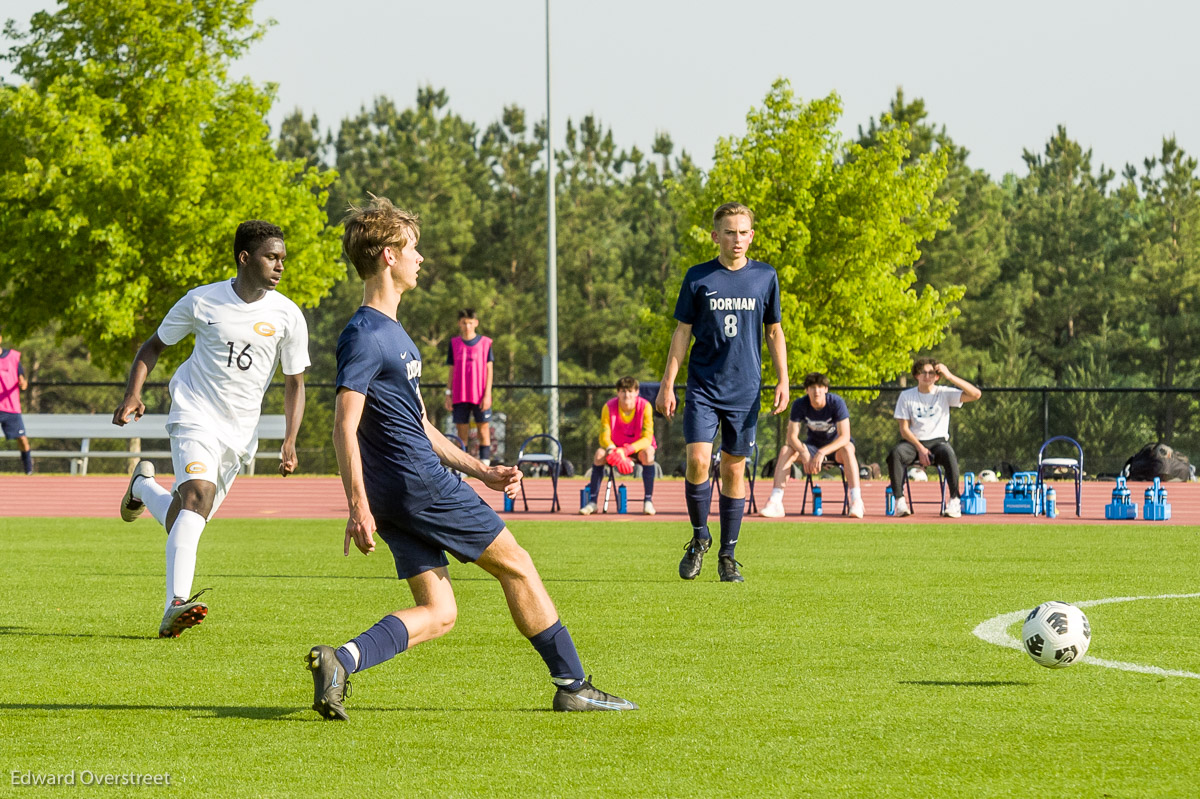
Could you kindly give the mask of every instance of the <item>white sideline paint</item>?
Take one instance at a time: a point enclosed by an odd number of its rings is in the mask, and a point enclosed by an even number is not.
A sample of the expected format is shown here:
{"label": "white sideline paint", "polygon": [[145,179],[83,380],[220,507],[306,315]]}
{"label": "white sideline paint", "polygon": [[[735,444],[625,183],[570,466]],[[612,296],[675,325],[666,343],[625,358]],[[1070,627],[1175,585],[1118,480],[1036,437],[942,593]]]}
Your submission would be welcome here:
{"label": "white sideline paint", "polygon": [[[973,631],[974,635],[988,643],[1023,651],[1023,646],[1021,641],[1007,634],[1007,628],[1018,621],[1022,620],[1033,610],[1031,608],[1000,615],[980,623]],[[1200,679],[1200,673],[1181,670],[1173,670],[1133,663],[1101,659],[1086,655],[1081,662],[1103,667],[1145,674]],[[1168,594],[1152,596],[1114,597],[1072,603],[1081,608],[1113,603],[1152,600],[1200,598],[1200,593],[1188,593],[1186,594]]]}

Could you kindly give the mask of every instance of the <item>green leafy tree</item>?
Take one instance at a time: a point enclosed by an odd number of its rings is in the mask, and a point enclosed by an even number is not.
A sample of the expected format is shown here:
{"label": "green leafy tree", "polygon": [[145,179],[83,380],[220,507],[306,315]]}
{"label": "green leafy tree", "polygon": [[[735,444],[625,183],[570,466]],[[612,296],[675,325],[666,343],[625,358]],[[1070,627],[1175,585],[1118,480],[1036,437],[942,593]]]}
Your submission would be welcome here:
{"label": "green leafy tree", "polygon": [[[314,305],[338,275],[336,235],[325,227],[322,195],[335,176],[297,161],[279,160],[271,150],[265,118],[272,99],[270,91],[227,77],[227,64],[262,34],[250,17],[251,0],[63,0],[58,11],[36,13],[26,33],[10,22],[5,33],[18,44],[6,55],[23,84],[0,86],[0,260],[6,277],[0,289],[0,313],[15,338],[58,320],[62,336],[82,336],[97,364],[114,371],[124,367],[138,343],[149,335],[169,308],[188,289],[235,273],[230,246],[235,225],[247,218],[266,218],[280,225],[287,234],[289,257],[285,291],[302,305]],[[186,353],[170,350],[171,360]]]}
{"label": "green leafy tree", "polygon": [[[1193,386],[1200,377],[1200,313],[1196,312],[1200,304],[1200,179],[1196,177],[1197,161],[1185,153],[1172,138],[1166,138],[1159,155],[1145,160],[1141,177],[1131,167],[1126,170],[1127,181],[1119,193],[1127,219],[1132,221],[1129,233],[1139,250],[1130,280],[1120,288],[1123,301],[1137,309],[1132,315],[1137,328],[1137,361],[1149,384],[1161,387]],[[1190,403],[1178,395],[1167,394],[1155,401],[1155,437],[1171,442]]]}
{"label": "green leafy tree", "polygon": [[928,122],[928,113],[923,99],[906,100],[902,89],[898,89],[886,115],[891,123],[878,125],[872,118],[866,131],[860,127],[859,142],[866,147],[875,146],[884,131],[908,124],[911,134],[908,163],[936,150],[947,155],[947,177],[938,190],[938,199],[954,207],[949,227],[917,245],[921,254],[915,264],[918,288],[929,284],[942,293],[961,286],[964,298],[957,304],[961,315],[951,323],[950,335],[939,347],[938,356],[956,364],[955,369],[976,371],[981,365],[991,344],[993,311],[996,291],[1004,289],[1000,282],[1000,265],[1007,252],[1006,240],[1008,204],[1005,192],[982,170],[973,169],[968,165],[969,151],[952,140],[944,126],[936,128]]}
{"label": "green leafy tree", "polygon": [[[831,373],[839,382],[872,384],[908,370],[911,351],[930,347],[942,338],[954,312],[950,304],[961,296],[961,290],[914,289],[918,244],[946,226],[952,207],[936,197],[946,173],[946,153],[931,153],[908,163],[911,134],[907,125],[893,126],[887,117],[874,147],[843,143],[835,127],[842,108],[836,95],[804,104],[795,98],[787,81],[777,81],[762,106],[748,113],[746,136],[719,140],[712,169],[698,194],[678,197],[683,219],[680,266],[684,268],[715,256],[710,237],[712,211],[725,201],[740,200],[754,210],[756,233],[750,256],[774,265],[779,274],[791,380],[815,369]],[[669,337],[671,308],[683,274],[680,269],[660,299],[661,306],[648,312],[647,358],[662,365]]]}
{"label": "green leafy tree", "polygon": [[[1029,174],[1017,182],[1013,220],[1010,230],[1008,253],[1003,265],[1004,278],[1011,281],[1026,273],[1032,277],[1034,296],[1026,315],[1028,336],[1034,342],[1035,354],[1059,381],[1084,354],[1084,344],[1098,333],[1098,324],[1114,299],[1114,279],[1119,279],[1123,259],[1129,259],[1128,246],[1119,239],[1119,208],[1107,190],[1114,173],[1104,168],[1092,170],[1090,155],[1060,126],[1041,154],[1023,153]],[[1121,348],[1116,339],[1109,346]]]}

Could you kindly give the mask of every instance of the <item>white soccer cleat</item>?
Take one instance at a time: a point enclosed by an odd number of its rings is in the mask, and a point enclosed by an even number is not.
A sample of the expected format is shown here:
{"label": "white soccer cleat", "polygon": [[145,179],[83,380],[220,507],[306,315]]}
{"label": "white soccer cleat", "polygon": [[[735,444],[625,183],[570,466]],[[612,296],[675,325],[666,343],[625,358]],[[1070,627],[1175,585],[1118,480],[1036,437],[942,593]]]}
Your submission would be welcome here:
{"label": "white soccer cleat", "polygon": [[895,517],[902,517],[912,515],[912,511],[909,507],[905,498],[902,497],[897,499],[895,505]]}
{"label": "white soccer cleat", "polygon": [[760,512],[761,516],[769,518],[783,518],[786,514],[783,505],[782,498],[772,498],[766,504]]}
{"label": "white soccer cleat", "polygon": [[952,498],[947,502],[945,510],[943,515],[952,518],[961,518],[961,504],[959,498]]}
{"label": "white soccer cleat", "polygon": [[597,502],[588,502],[587,504],[580,508],[579,513],[581,515],[591,515],[597,512]]}
{"label": "white soccer cleat", "polygon": [[651,516],[656,514],[656,509],[651,499],[645,499],[643,505],[643,514],[646,515],[651,515]]}
{"label": "white soccer cleat", "polygon": [[861,499],[852,499],[849,506],[849,515],[858,519],[862,519],[864,515],[864,505]]}

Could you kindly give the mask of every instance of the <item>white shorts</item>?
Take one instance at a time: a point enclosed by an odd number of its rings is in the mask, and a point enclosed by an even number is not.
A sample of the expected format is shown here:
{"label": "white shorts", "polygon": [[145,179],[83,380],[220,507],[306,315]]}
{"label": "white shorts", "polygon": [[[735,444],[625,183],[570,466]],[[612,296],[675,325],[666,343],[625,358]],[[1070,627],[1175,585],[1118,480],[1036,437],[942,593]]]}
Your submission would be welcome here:
{"label": "white shorts", "polygon": [[210,432],[197,426],[179,423],[168,425],[170,438],[176,488],[185,482],[192,480],[205,480],[216,485],[216,493],[209,519],[214,515],[226,496],[240,470],[252,460],[257,448],[257,440],[253,441],[245,456],[222,442]]}

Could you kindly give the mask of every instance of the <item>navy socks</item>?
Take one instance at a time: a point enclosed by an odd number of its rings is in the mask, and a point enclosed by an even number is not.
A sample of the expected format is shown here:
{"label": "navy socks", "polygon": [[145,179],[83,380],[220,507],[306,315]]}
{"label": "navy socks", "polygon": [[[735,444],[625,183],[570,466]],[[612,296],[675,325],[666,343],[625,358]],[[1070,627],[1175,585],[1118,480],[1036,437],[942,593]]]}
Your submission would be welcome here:
{"label": "navy socks", "polygon": [[31,451],[21,451],[20,458],[26,475],[33,474],[33,464]]}
{"label": "navy socks", "polygon": [[718,503],[721,531],[721,542],[719,555],[727,555],[733,557],[735,547],[737,543],[746,503],[745,498],[736,498],[728,497],[722,494],[718,499]]}
{"label": "navy socks", "polygon": [[707,528],[707,523],[711,501],[712,485],[710,479],[698,484],[694,484],[685,480],[685,497],[689,516],[693,529],[693,537],[703,539],[710,539],[711,535]]}
{"label": "navy socks", "polygon": [[335,651],[339,661],[349,673],[365,670],[388,660],[406,650],[408,646],[408,631],[403,622],[395,616],[389,614],[369,629],[351,641],[359,648],[360,658],[356,668],[352,654],[344,646]]}
{"label": "navy socks", "polygon": [[605,466],[601,465],[597,466],[593,464],[589,487],[589,502],[599,503],[599,494],[605,473]]}
{"label": "navy socks", "polygon": [[569,633],[559,619],[549,628],[529,638],[530,642],[546,664],[555,684],[570,690],[577,690],[582,683],[585,675],[580,659]]}
{"label": "navy socks", "polygon": [[642,466],[642,477],[644,489],[644,499],[651,499],[654,485],[656,468],[654,464]]}

